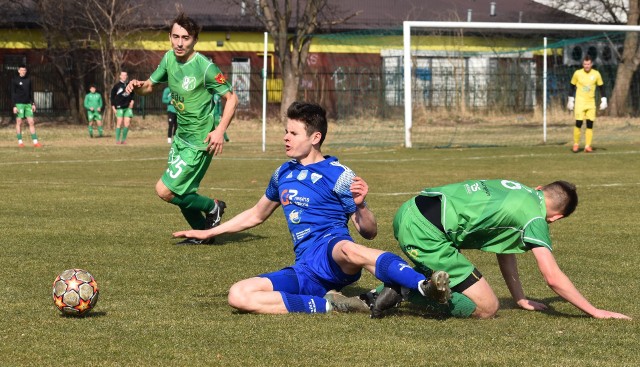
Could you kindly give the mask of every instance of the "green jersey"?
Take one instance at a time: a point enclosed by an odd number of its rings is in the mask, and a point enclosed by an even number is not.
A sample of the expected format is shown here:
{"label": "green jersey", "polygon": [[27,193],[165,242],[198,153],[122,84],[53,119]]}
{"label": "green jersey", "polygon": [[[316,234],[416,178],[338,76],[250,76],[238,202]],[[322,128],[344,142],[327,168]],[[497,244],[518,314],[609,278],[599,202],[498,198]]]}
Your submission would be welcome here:
{"label": "green jersey", "polygon": [[182,63],[177,60],[173,51],[166,52],[157,68],[150,77],[151,83],[167,83],[171,91],[172,103],[176,110],[178,126],[176,136],[192,147],[198,149],[206,150],[205,138],[214,128],[212,94],[224,95],[233,90],[218,67],[205,57],[197,52],[186,62]]}
{"label": "green jersey", "polygon": [[515,181],[503,180],[472,180],[423,190],[420,195],[440,196],[442,205],[442,224],[448,237],[458,249],[477,249],[500,254],[521,253],[530,249],[527,243],[552,249],[548,224],[546,220],[546,207],[542,191],[532,189]]}
{"label": "green jersey", "polygon": [[90,110],[90,108],[94,108],[94,111],[97,111],[98,108],[102,109],[103,105],[103,101],[100,93],[92,93],[90,92],[85,96],[84,101],[84,105],[85,109]]}

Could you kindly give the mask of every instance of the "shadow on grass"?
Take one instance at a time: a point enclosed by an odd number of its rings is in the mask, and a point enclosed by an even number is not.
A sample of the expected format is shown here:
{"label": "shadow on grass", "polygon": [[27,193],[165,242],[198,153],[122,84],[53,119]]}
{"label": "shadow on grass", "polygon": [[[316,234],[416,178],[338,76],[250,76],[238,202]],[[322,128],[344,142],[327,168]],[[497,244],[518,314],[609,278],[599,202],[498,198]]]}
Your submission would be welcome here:
{"label": "shadow on grass", "polygon": [[86,314],[82,315],[69,315],[60,313],[59,316],[60,318],[69,319],[78,319],[97,318],[102,317],[107,315],[107,313],[103,311],[91,311]]}
{"label": "shadow on grass", "polygon": [[196,247],[204,248],[212,246],[221,246],[229,244],[239,244],[252,242],[258,240],[262,240],[268,238],[267,236],[263,236],[249,233],[239,232],[241,233],[226,234],[219,236],[215,237],[214,243],[202,244],[177,245],[178,242],[184,241],[184,238],[174,238],[175,242],[178,247],[187,247],[191,248]]}
{"label": "shadow on grass", "polygon": [[[547,310],[537,311],[532,312],[539,312],[553,316],[569,318],[579,318],[590,317],[585,314],[581,315],[569,314],[557,311],[552,304],[557,302],[561,302],[565,303],[568,302],[561,297],[557,296],[542,299],[528,298],[533,301],[541,303],[547,306]],[[502,298],[498,300],[500,304],[500,309],[522,309],[516,304],[515,304],[511,298]]]}

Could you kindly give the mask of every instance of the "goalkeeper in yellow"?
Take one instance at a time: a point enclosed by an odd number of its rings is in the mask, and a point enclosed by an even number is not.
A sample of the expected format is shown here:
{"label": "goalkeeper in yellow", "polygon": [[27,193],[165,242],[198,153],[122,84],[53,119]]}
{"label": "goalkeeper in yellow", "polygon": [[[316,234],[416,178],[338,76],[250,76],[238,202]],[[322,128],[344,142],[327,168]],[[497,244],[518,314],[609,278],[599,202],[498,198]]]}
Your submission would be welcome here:
{"label": "goalkeeper in yellow", "polygon": [[585,139],[585,146],[584,151],[588,153],[592,152],[593,126],[596,115],[595,90],[598,86],[601,98],[599,109],[603,110],[607,108],[607,99],[604,93],[603,82],[601,75],[598,71],[592,68],[593,64],[591,58],[588,54],[584,59],[582,64],[583,68],[574,72],[571,81],[573,94],[568,97],[567,109],[574,112],[576,121],[573,134],[573,143],[572,152],[578,152],[581,135],[581,128],[584,120],[586,120]]}

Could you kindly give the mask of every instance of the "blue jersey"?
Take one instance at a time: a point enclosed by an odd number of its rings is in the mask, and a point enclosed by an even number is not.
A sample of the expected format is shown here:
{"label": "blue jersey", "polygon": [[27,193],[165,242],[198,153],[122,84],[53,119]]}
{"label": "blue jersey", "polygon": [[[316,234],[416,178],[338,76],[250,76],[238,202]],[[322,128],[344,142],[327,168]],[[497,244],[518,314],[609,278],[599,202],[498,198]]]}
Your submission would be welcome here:
{"label": "blue jersey", "polygon": [[326,256],[326,254],[315,254],[316,250],[320,249],[332,238],[340,236],[346,236],[350,238],[348,226],[349,217],[355,212],[356,206],[349,188],[355,175],[353,171],[338,162],[337,157],[325,156],[326,160],[305,166],[294,160],[285,163],[274,172],[265,193],[266,197],[270,200],[281,203],[292,239],[296,258],[296,263],[300,260],[317,256]]}

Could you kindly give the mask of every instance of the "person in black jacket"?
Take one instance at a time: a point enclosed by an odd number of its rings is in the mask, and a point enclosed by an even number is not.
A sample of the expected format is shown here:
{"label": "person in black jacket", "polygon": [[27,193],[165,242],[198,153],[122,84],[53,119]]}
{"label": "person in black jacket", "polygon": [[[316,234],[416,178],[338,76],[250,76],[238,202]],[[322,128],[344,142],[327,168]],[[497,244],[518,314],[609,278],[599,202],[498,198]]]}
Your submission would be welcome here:
{"label": "person in black jacket", "polygon": [[11,98],[13,106],[13,113],[16,117],[16,130],[19,148],[24,146],[21,129],[23,121],[26,117],[28,123],[34,147],[39,148],[42,146],[38,141],[35,126],[34,118],[33,118],[36,107],[33,97],[33,87],[30,78],[26,76],[27,72],[27,68],[24,64],[18,67],[18,75],[11,79]]}
{"label": "person in black jacket", "polygon": [[[114,85],[111,91],[110,98],[113,111],[117,119],[116,122],[116,129],[115,133],[116,137],[116,144],[126,144],[126,140],[131,120],[133,116],[133,108],[134,104],[133,97],[133,92],[129,94],[126,90],[128,82],[128,73],[125,71],[120,71],[120,81]],[[121,127],[124,123],[124,128]]]}

